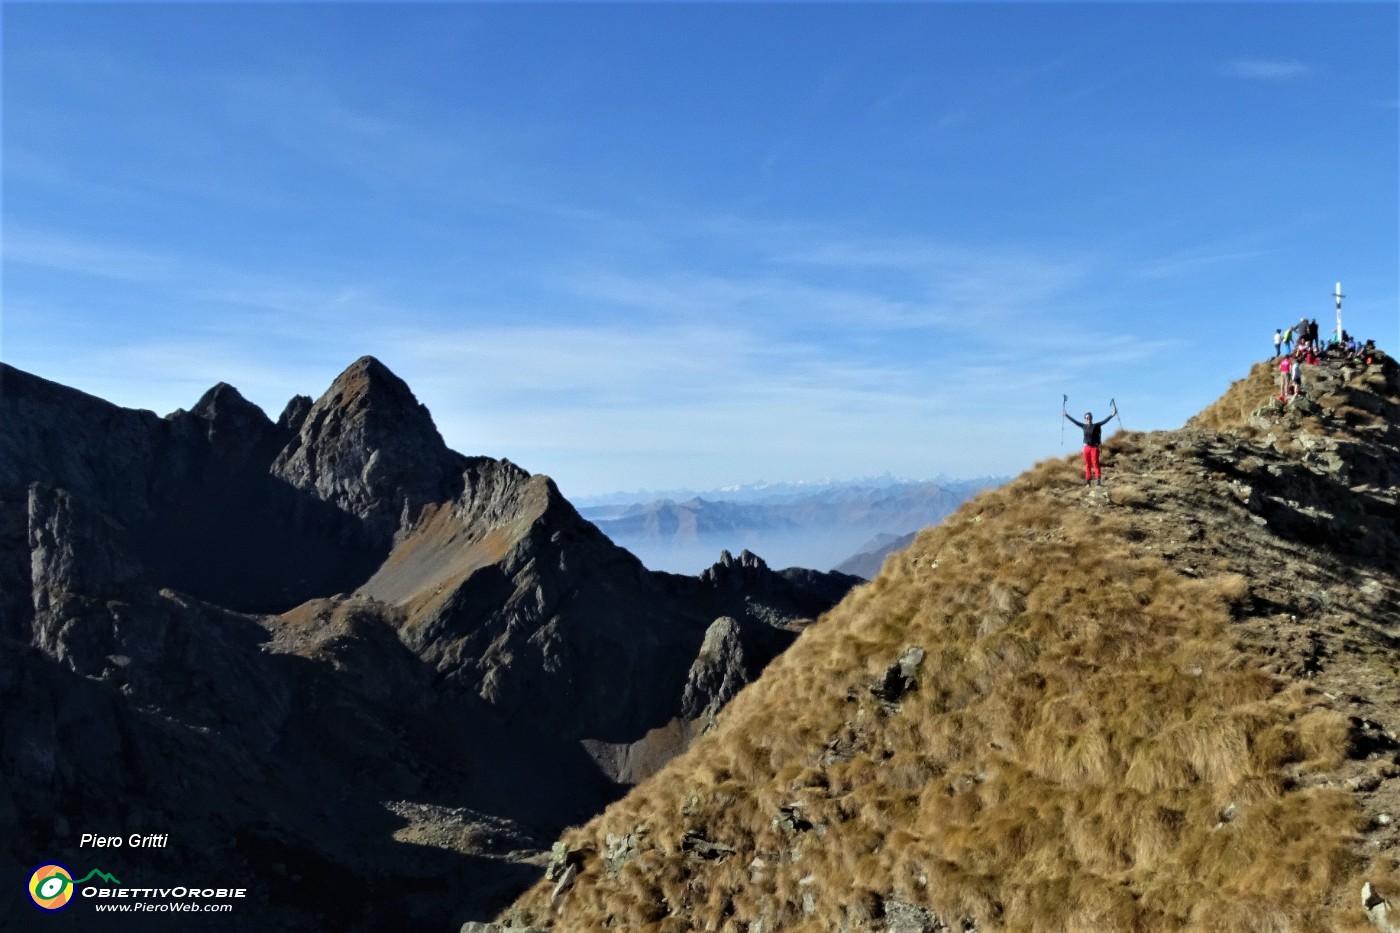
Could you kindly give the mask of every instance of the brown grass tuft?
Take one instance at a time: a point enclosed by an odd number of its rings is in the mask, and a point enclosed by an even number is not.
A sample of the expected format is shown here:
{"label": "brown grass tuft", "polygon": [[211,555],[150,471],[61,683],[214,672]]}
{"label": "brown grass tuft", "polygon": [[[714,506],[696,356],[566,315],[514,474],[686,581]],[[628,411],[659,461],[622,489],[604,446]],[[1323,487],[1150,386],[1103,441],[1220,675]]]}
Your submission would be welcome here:
{"label": "brown grass tuft", "polygon": [[1187,421],[1186,428],[1220,431],[1233,430],[1250,437],[1255,433],[1248,423],[1252,412],[1278,394],[1278,375],[1277,362],[1261,362],[1255,364],[1244,378],[1233,383],[1219,399]]}

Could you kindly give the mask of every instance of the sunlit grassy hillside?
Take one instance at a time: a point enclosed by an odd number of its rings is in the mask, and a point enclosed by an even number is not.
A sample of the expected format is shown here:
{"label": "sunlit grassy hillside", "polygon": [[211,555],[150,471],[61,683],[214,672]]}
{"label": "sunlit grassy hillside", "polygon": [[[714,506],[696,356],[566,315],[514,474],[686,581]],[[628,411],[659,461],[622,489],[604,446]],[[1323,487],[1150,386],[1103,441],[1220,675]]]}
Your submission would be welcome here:
{"label": "sunlit grassy hillside", "polygon": [[[1372,536],[1365,574],[1321,609],[1288,600],[1334,587],[1349,561],[1273,512],[1269,495],[1242,492],[1234,462],[1298,485],[1304,466],[1204,427],[1180,432],[1120,435],[1106,447],[1109,482],[1103,491],[1081,486],[1074,457],[1045,461],[1008,485],[976,499],[887,562],[879,579],[859,589],[809,631],[723,712],[716,730],[593,822],[565,836],[573,879],[541,881],[505,916],[550,930],[777,931],[928,929],[1030,930],[1369,930],[1357,896],[1363,876],[1388,878],[1391,867],[1364,844],[1374,821],[1347,776],[1365,770],[1379,784],[1400,774],[1376,749],[1360,749],[1345,705],[1321,660],[1309,669],[1298,613],[1315,612],[1319,629],[1342,606],[1378,631],[1398,621],[1391,538]],[[1379,636],[1356,647],[1352,677],[1395,678],[1395,656]],[[911,646],[925,651],[912,688],[892,700],[872,689]],[[1222,405],[1247,410],[1249,386],[1238,386]],[[1338,629],[1324,636],[1342,646],[1361,629]],[[1381,596],[1354,596],[1363,583]]]}

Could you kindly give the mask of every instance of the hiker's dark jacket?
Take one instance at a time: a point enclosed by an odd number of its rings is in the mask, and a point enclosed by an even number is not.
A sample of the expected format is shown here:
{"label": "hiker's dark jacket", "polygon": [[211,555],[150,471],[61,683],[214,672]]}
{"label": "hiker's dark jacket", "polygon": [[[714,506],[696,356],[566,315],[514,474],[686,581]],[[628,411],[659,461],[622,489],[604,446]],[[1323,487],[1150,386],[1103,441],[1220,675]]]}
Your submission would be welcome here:
{"label": "hiker's dark jacket", "polygon": [[1102,421],[1085,423],[1079,421],[1066,413],[1065,417],[1083,430],[1084,438],[1084,446],[1101,446],[1101,428],[1112,420],[1113,414]]}

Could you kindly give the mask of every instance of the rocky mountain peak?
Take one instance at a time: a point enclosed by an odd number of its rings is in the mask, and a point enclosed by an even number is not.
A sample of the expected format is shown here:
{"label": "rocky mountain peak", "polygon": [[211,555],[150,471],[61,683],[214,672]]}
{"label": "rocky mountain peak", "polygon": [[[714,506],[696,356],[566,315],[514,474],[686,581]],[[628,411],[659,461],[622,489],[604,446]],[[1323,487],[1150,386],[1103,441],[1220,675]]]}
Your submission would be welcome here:
{"label": "rocky mountain peak", "polygon": [[288,401],[277,421],[279,430],[289,434],[294,434],[299,431],[311,409],[314,403],[312,397],[305,395],[297,395]]}
{"label": "rocky mountain peak", "polygon": [[220,382],[205,392],[191,410],[184,415],[185,419],[193,418],[205,423],[204,431],[211,442],[247,449],[261,445],[273,432],[274,425],[261,408],[248,400],[231,384]]}
{"label": "rocky mountain peak", "polygon": [[236,387],[224,382],[219,382],[204,393],[189,413],[203,418],[210,419],[233,415],[251,416],[254,412],[266,421],[266,416],[260,408],[247,400]]}
{"label": "rocky mountain peak", "polygon": [[[429,413],[403,381],[375,358],[365,355],[336,377],[329,389],[307,409],[296,433],[271,466],[273,474],[363,520],[374,535],[388,535],[415,520],[423,505],[451,498],[461,486],[462,459],[447,448]],[[290,423],[299,413],[292,402],[284,416]]]}
{"label": "rocky mountain peak", "polygon": [[340,406],[349,407],[358,404],[391,405],[411,408],[418,405],[417,400],[406,383],[375,357],[366,355],[356,360],[338,375],[323,397],[334,397]]}

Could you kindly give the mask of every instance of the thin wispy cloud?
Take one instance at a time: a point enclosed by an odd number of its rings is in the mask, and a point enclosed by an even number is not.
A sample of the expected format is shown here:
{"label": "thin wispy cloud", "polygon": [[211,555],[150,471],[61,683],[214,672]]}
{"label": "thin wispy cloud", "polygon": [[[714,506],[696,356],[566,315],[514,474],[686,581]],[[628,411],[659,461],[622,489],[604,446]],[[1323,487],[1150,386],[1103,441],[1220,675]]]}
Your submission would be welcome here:
{"label": "thin wispy cloud", "polygon": [[6,230],[3,247],[3,262],[12,263],[76,274],[132,282],[147,282],[168,277],[179,265],[173,257],[123,246],[105,245],[61,235],[20,229]]}
{"label": "thin wispy cloud", "polygon": [[222,81],[223,106],[251,131],[266,133],[269,141],[329,168],[387,176],[398,182],[442,177],[448,167],[465,161],[467,153],[441,136],[400,119],[388,117],[352,103],[323,82],[300,76],[242,76]]}
{"label": "thin wispy cloud", "polygon": [[[376,297],[374,289],[357,279],[347,276],[317,282],[304,274],[298,277],[230,267],[177,251],[165,252],[137,248],[44,231],[7,229],[2,252],[4,263],[78,276],[105,279],[166,295],[165,300],[180,300],[223,307],[226,312],[263,313],[273,322],[273,332],[280,330],[275,321],[308,323],[320,326],[347,315],[382,313],[388,303]],[[246,317],[235,329],[246,329]]]}
{"label": "thin wispy cloud", "polygon": [[1005,247],[982,250],[931,243],[915,238],[874,242],[829,242],[774,257],[773,262],[873,275],[880,281],[903,277],[913,290],[912,305],[921,309],[926,319],[956,330],[959,335],[998,340],[1005,332],[1006,320],[1013,317],[1032,327],[1049,315],[1057,315],[1060,300],[1076,291],[1093,271],[1094,261],[1083,255],[1056,255],[1050,251]]}
{"label": "thin wispy cloud", "polygon": [[1202,274],[1215,268],[1237,265],[1268,255],[1271,251],[1260,249],[1227,249],[1223,250],[1206,249],[1180,252],[1146,261],[1135,271],[1139,277],[1149,279],[1165,279]]}
{"label": "thin wispy cloud", "polygon": [[1251,80],[1272,81],[1290,80],[1303,77],[1312,73],[1312,68],[1304,62],[1294,59],[1245,58],[1229,61],[1224,68],[1224,72],[1229,76]]}
{"label": "thin wispy cloud", "polygon": [[727,276],[713,273],[689,272],[646,275],[598,271],[579,277],[569,284],[570,291],[606,306],[626,308],[672,319],[747,320],[757,325],[798,323],[806,327],[823,326],[854,327],[878,330],[934,327],[951,323],[947,317],[931,308],[878,291],[774,277]]}

